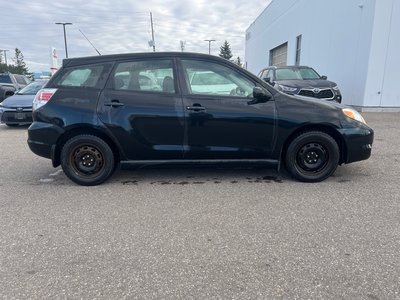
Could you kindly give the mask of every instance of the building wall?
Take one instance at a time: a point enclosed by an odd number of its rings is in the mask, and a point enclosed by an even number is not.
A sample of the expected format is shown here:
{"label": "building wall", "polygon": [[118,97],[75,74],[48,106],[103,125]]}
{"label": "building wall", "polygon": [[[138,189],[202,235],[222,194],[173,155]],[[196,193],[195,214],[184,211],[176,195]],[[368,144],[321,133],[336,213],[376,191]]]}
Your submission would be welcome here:
{"label": "building wall", "polygon": [[[264,11],[246,31],[246,51],[245,55],[248,70],[256,74],[269,63],[269,50],[288,41],[288,66],[295,63],[296,37],[302,34],[302,44],[300,65],[312,66],[322,75],[327,75],[329,79],[336,82],[339,86],[343,94],[343,103],[352,105],[363,106],[365,89],[369,67],[368,63],[371,58],[370,53],[374,22],[376,0],[273,0]],[[379,4],[383,1],[400,1],[396,0],[379,0]]]}
{"label": "building wall", "polygon": [[400,1],[396,0],[379,0],[379,4],[376,5],[374,24],[369,62],[368,74],[365,89],[365,97],[364,106],[375,107],[400,107],[400,91],[399,87],[400,79]]}

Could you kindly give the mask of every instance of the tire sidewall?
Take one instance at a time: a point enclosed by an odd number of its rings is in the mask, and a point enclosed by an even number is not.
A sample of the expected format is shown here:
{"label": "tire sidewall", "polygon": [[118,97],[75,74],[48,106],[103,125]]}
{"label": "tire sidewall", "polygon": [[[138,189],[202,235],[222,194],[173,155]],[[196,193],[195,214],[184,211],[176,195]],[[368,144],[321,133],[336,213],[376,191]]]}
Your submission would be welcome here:
{"label": "tire sidewall", "polygon": [[[66,142],[62,148],[61,153],[61,165],[64,172],[71,180],[80,185],[89,186],[97,185],[102,183],[108,179],[112,174],[115,169],[115,160],[114,155],[109,145],[105,141],[100,138],[96,136],[90,135],[80,135],[73,137]],[[70,158],[71,152],[79,146],[84,144],[87,145],[92,145],[100,152],[103,157],[104,166],[97,176],[90,178],[86,178],[77,173],[74,168],[70,163]]]}
{"label": "tire sidewall", "polygon": [[[301,181],[308,182],[316,182],[323,181],[334,173],[339,163],[340,155],[338,144],[331,136],[323,132],[314,131],[310,132],[306,132],[299,135],[291,142],[287,150],[285,160],[286,167],[293,177]],[[297,153],[302,147],[309,143],[318,143],[324,147],[328,154],[328,160],[323,169],[317,172],[311,172],[303,170],[297,163]]]}

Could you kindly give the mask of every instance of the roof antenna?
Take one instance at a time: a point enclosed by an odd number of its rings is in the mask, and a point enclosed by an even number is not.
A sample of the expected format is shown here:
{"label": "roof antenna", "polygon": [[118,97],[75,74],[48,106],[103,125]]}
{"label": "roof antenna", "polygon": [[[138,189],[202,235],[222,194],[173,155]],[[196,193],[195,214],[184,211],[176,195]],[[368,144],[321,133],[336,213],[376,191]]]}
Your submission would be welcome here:
{"label": "roof antenna", "polygon": [[84,37],[90,44],[95,50],[98,54],[99,55],[101,56],[101,54],[96,48],[90,41],[86,36],[81,30],[82,29],[78,29]]}

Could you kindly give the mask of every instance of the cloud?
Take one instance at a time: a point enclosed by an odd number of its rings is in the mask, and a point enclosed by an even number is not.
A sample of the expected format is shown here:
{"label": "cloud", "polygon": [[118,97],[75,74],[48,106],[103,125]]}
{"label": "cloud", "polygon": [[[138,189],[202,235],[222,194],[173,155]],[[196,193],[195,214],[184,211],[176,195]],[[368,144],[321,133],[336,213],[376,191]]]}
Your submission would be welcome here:
{"label": "cloud", "polygon": [[2,15],[0,22],[1,28],[6,28],[0,37],[0,49],[10,49],[6,56],[12,58],[14,48],[19,48],[23,53],[28,66],[31,71],[47,70],[50,65],[50,46],[57,47],[59,59],[65,57],[64,43],[62,26],[53,24],[57,22],[70,22],[74,25],[66,26],[68,47],[68,53],[70,57],[98,55],[79,31],[81,30],[102,54],[152,51],[147,42],[151,39],[151,32],[149,11],[153,13],[156,47],[157,51],[180,51],[180,41],[184,40],[186,44],[185,51],[208,53],[208,44],[204,39],[216,39],[212,45],[212,54],[218,54],[219,48],[225,40],[229,41],[234,56],[244,58],[244,37],[246,29],[268,4],[271,0],[242,0],[222,1],[188,0],[184,1],[160,0],[140,1],[118,0],[110,1],[106,0],[82,2],[78,0],[60,1],[30,1],[16,0],[7,2],[3,7],[7,7],[7,13]]}

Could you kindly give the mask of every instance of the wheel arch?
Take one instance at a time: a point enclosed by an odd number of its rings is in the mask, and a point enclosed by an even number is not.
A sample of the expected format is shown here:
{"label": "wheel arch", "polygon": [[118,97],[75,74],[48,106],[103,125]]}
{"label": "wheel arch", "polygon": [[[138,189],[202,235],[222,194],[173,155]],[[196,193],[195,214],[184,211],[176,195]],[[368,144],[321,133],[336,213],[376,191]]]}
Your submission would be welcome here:
{"label": "wheel arch", "polygon": [[285,157],[288,147],[293,140],[302,133],[312,131],[316,131],[323,132],[329,135],[335,140],[338,145],[340,153],[339,165],[346,161],[346,144],[344,139],[340,133],[333,127],[329,125],[325,124],[308,124],[298,128],[294,131],[288,136],[283,144],[280,157],[281,161],[283,162],[285,161]]}
{"label": "wheel arch", "polygon": [[52,154],[52,163],[55,168],[61,164],[61,151],[64,144],[70,139],[75,136],[85,134],[97,136],[103,140],[109,145],[113,152],[115,158],[116,164],[121,160],[122,155],[116,142],[110,137],[100,129],[88,126],[78,126],[80,127],[75,127],[68,130],[63,133],[58,139]]}

